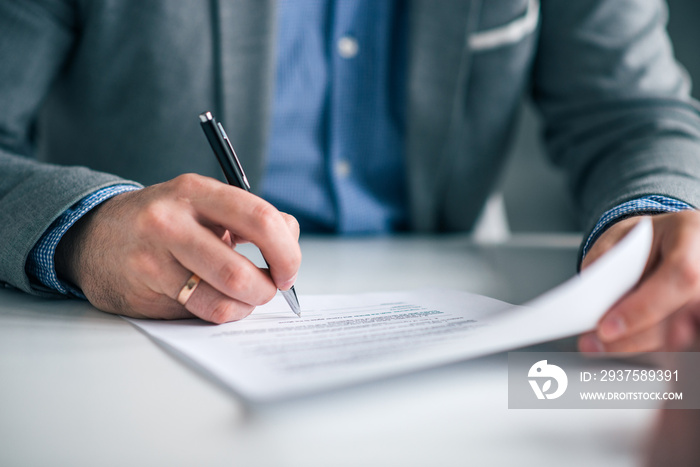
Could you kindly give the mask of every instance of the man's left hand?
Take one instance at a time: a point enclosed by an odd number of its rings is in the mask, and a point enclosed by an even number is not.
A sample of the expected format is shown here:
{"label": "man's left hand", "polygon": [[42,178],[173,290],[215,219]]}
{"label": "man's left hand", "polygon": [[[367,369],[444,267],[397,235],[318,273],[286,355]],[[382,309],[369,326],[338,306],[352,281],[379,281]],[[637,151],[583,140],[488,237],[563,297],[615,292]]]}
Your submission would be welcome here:
{"label": "man's left hand", "polygon": [[[579,340],[579,347],[582,352],[623,352],[680,351],[690,346],[700,332],[700,211],[689,210],[675,213],[656,215],[652,218],[654,236],[650,255],[639,283],[619,301],[602,317],[594,331],[582,335]],[[582,268],[586,267],[607,251],[640,221],[641,217],[632,217],[621,221],[612,226],[599,237],[583,261]]]}

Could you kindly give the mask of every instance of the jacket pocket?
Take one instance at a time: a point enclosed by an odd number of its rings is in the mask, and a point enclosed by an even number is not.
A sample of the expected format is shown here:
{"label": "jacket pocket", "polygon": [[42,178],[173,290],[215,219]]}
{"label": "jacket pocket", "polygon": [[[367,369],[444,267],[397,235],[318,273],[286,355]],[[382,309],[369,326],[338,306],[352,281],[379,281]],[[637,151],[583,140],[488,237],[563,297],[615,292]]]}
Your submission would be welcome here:
{"label": "jacket pocket", "polygon": [[[536,30],[539,23],[540,15],[540,0],[527,0],[527,6],[525,12],[513,20],[504,24],[478,31],[469,36],[468,43],[471,50],[477,52],[486,51],[518,43],[530,35]],[[498,4],[493,0],[484,0],[484,8],[498,7]]]}

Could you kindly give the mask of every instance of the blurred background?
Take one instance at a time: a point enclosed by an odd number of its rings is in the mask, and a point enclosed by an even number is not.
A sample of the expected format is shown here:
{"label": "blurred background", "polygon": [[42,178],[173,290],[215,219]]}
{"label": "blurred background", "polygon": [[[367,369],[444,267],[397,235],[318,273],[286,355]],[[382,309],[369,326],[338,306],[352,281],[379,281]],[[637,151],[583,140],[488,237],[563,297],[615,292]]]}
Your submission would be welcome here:
{"label": "blurred background", "polygon": [[[550,166],[539,141],[540,127],[536,115],[528,102],[524,107],[519,130],[507,168],[501,181],[501,191],[503,195],[508,224],[512,232],[576,232],[578,228],[571,201],[564,187],[565,183],[562,174]],[[678,61],[686,68],[693,79],[693,96],[700,99],[700,28],[697,23],[700,18],[700,0],[667,0],[670,12],[668,28]]]}

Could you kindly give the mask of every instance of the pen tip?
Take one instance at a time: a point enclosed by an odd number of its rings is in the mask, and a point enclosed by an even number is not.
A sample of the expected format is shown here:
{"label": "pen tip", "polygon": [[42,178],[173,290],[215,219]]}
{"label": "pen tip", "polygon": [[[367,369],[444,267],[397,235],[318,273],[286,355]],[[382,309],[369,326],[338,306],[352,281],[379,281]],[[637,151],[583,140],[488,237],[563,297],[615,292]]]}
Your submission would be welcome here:
{"label": "pen tip", "polygon": [[289,290],[281,292],[285,299],[288,304],[294,313],[299,317],[301,317],[301,310],[294,286],[292,286]]}
{"label": "pen tip", "polygon": [[301,317],[301,309],[297,299],[296,301],[296,295],[294,298],[295,300],[289,302],[291,308],[294,313],[299,317]]}

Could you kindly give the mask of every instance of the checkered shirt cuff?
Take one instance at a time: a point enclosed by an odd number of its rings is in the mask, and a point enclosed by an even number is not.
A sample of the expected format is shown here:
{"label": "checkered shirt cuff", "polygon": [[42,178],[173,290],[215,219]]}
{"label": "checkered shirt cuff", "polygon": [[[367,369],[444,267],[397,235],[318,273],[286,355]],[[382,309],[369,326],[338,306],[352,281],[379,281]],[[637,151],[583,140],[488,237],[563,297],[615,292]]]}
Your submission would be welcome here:
{"label": "checkered shirt cuff", "polygon": [[56,249],[62,237],[70,227],[89,211],[103,202],[119,194],[140,189],[136,186],[123,184],[107,187],[99,190],[87,196],[62,213],[45,232],[29,254],[26,267],[28,273],[46,287],[63,294],[85,298],[81,291],[58,279],[55,268],[54,258]]}
{"label": "checkered shirt cuff", "polygon": [[693,207],[681,201],[663,196],[657,195],[651,195],[629,201],[615,207],[607,211],[603,214],[586,241],[582,251],[582,259],[587,254],[589,249],[601,234],[617,221],[636,215],[647,215],[665,213],[693,209]]}

